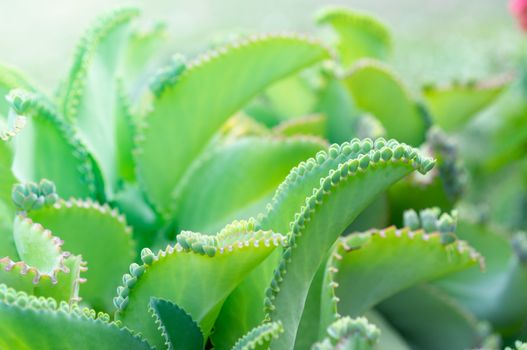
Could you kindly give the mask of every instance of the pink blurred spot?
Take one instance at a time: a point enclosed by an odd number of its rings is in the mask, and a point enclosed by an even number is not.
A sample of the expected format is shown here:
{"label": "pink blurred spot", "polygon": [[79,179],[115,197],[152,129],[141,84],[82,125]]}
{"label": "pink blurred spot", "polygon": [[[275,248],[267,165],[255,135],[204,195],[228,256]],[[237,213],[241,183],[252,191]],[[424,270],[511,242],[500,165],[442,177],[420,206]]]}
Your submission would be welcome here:
{"label": "pink blurred spot", "polygon": [[527,0],[511,0],[509,4],[510,9],[513,14],[514,14],[518,21],[518,22],[524,31],[527,31]]}

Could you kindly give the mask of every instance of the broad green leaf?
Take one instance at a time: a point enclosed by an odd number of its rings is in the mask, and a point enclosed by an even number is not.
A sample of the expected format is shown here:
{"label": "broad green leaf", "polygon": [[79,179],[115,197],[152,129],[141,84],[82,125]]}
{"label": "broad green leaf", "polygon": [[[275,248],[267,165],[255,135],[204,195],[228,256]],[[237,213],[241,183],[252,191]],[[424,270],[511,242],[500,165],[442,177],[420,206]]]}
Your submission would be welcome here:
{"label": "broad green leaf", "polygon": [[485,82],[471,82],[463,84],[454,83],[448,86],[441,87],[433,86],[424,86],[422,93],[430,112],[435,123],[439,125],[443,130],[453,132],[458,130],[462,127],[481,110],[493,103],[508,85],[510,79],[500,79],[500,80]]}
{"label": "broad green leaf", "polygon": [[72,197],[85,198],[95,195],[96,179],[94,164],[84,146],[80,141],[71,127],[61,119],[54,108],[47,100],[40,96],[20,90],[14,90],[10,95],[11,106],[14,112],[27,118],[27,123],[14,140],[15,153],[13,167],[15,175],[21,180],[37,182],[41,179],[46,178],[51,180],[56,184],[58,195],[67,198]]}
{"label": "broad green leaf", "polygon": [[[265,302],[269,319],[283,321],[285,334],[271,344],[276,349],[289,349],[293,348],[308,291],[316,272],[330,248],[338,237],[368,204],[391,185],[416,169],[426,174],[433,166],[433,160],[424,158],[414,149],[400,145],[395,142],[384,144],[378,143],[380,149],[369,150],[355,159],[349,160],[339,165],[337,169],[322,177],[319,185],[314,186],[313,195],[304,200],[305,206],[297,207],[296,214],[290,216],[290,224],[289,243],[282,256],[281,261],[269,288],[269,292]],[[338,150],[330,148],[329,157],[334,158],[339,157]],[[321,164],[328,156],[320,156]],[[318,247],[314,252],[312,247]],[[350,153],[352,150],[348,144]],[[277,210],[271,207],[271,211]]]}
{"label": "broad green leaf", "polygon": [[138,145],[137,161],[139,178],[150,199],[161,212],[167,213],[171,202],[171,193],[182,178],[185,171],[206,146],[208,142],[221,125],[259,92],[274,82],[328,57],[327,51],[319,45],[311,41],[292,36],[268,36],[246,40],[210,54],[201,60],[191,64],[184,72],[178,71],[174,75],[166,77],[156,83],[157,96],[153,102],[152,110],[145,118],[145,127]]}
{"label": "broad green leaf", "polygon": [[207,339],[223,302],[236,286],[278,246],[285,241],[283,236],[267,231],[254,231],[254,222],[234,222],[215,236],[211,236],[185,231],[177,235],[178,243],[174,246],[169,246],[155,255],[147,249],[142,252],[143,265],[131,264],[130,269],[131,274],[123,276],[123,286],[118,288],[118,296],[113,300],[117,308],[116,318],[121,320],[127,326],[142,333],[152,345],[162,348],[164,341],[158,332],[155,324],[148,315],[148,306],[151,297],[161,298],[174,303],[184,310],[198,323]]}
{"label": "broad green leaf", "polygon": [[46,350],[69,349],[89,350],[96,349],[106,350],[123,349],[136,350],[143,349],[147,350],[152,348],[147,343],[128,329],[122,328],[115,323],[109,321],[109,315],[100,313],[96,316],[95,310],[81,309],[75,305],[70,306],[66,303],[57,303],[54,299],[37,298],[4,286],[0,284],[0,344],[0,348],[7,350],[32,349]]}
{"label": "broad green leaf", "polygon": [[335,254],[342,259],[334,259],[334,266],[338,271],[335,278],[338,285],[336,292],[340,300],[339,307],[339,312],[354,317],[362,314],[384,299],[415,284],[435,279],[451,273],[460,271],[482,262],[479,254],[465,242],[457,241],[447,244],[443,244],[439,233],[426,233],[421,230],[413,231],[408,228],[397,229],[393,226],[383,230],[374,230],[361,234],[353,234],[341,239],[335,250]]}
{"label": "broad green leaf", "polygon": [[495,103],[485,110],[466,126],[459,140],[461,145],[460,150],[466,162],[473,166],[487,170],[494,171],[516,160],[523,158],[525,146],[527,142],[527,102],[526,98],[525,77],[521,75],[497,98]]}
{"label": "broad green leaf", "polygon": [[117,153],[116,157],[117,167],[117,174],[120,180],[121,179],[128,182],[135,182],[135,174],[134,161],[132,153],[134,145],[134,138],[136,131],[136,126],[133,120],[128,99],[123,90],[124,88],[121,81],[117,81],[117,85],[115,111],[115,122],[116,132],[115,139],[117,147]]}
{"label": "broad green leaf", "polygon": [[[355,139],[340,145],[332,145],[328,152],[318,152],[316,157],[300,163],[297,167],[293,168],[282,184],[278,187],[267,211],[261,219],[261,226],[267,229],[273,228],[278,232],[289,232],[289,225],[297,210],[305,203],[305,199],[311,195],[314,189],[320,185],[320,179],[325,177],[330,171],[334,171],[340,164],[369,151],[373,148],[381,148],[386,144],[385,140],[379,139],[374,143],[370,140],[362,141]],[[247,278],[233,293],[227,300],[220,314],[216,331],[213,336],[213,340],[216,346],[226,349],[231,345],[233,341],[260,323],[264,316],[263,311],[256,310],[262,306],[266,290],[273,278],[273,271],[279,261],[279,256],[275,253],[254,270]],[[392,142],[398,149],[396,153],[398,158],[406,150],[405,146]],[[243,317],[237,316],[238,310],[252,310]],[[224,327],[229,324],[235,324],[237,327]]]}
{"label": "broad green leaf", "polygon": [[174,213],[179,228],[209,233],[213,233],[234,219],[247,219],[261,212],[277,187],[284,179],[292,167],[301,161],[314,155],[326,146],[322,139],[302,136],[286,138],[280,137],[246,137],[214,148],[204,153],[193,165],[182,179],[175,192]]}
{"label": "broad green leaf", "polygon": [[302,135],[309,135],[321,137],[326,137],[327,133],[327,119],[325,115],[321,114],[314,114],[303,117],[297,118],[282,122],[277,126],[273,128],[273,132],[279,135],[287,136]]}
{"label": "broad green leaf", "polygon": [[118,169],[117,162],[119,145],[117,141],[119,108],[117,104],[118,98],[118,90],[116,76],[117,69],[125,42],[128,37],[129,22],[139,14],[137,9],[121,9],[112,12],[96,22],[85,35],[77,49],[65,88],[61,106],[63,114],[67,120],[78,127],[78,132],[100,167],[107,193],[112,195],[118,176]]}
{"label": "broad green leaf", "polygon": [[357,136],[357,125],[359,118],[359,112],[353,100],[342,81],[332,76],[329,76],[325,85],[320,94],[319,102],[315,110],[327,116],[327,137],[330,142],[335,143],[343,143]]}
{"label": "broad green leaf", "polygon": [[278,338],[283,331],[282,326],[280,322],[268,322],[270,323],[265,323],[253,329],[244,336],[237,341],[231,350],[245,350],[268,349],[269,341],[273,338]]}
{"label": "broad green leaf", "polygon": [[452,299],[436,288],[429,285],[423,285],[408,289],[388,299],[380,304],[380,310],[385,317],[404,337],[413,348],[435,350],[444,350],[446,343],[449,349],[471,349],[480,348],[484,339],[484,334],[475,317]]}
{"label": "broad green leaf", "polygon": [[129,35],[122,57],[119,67],[119,76],[123,81],[125,96],[133,101],[139,100],[147,87],[149,79],[157,67],[160,63],[160,52],[162,47],[167,44],[167,39],[168,35],[166,26],[162,23],[157,23],[148,27],[133,28]]}
{"label": "broad green leaf", "polygon": [[365,59],[356,65],[344,78],[344,82],[353,98],[359,108],[374,115],[382,124],[386,130],[388,137],[416,146],[420,145],[425,137],[427,123],[418,105],[402,82],[388,67],[377,62]]}
{"label": "broad green leaf", "polygon": [[392,41],[390,33],[384,24],[374,17],[367,14],[343,8],[335,7],[322,10],[317,17],[318,24],[331,26],[337,35],[336,43],[340,58],[344,66],[348,67],[358,59],[368,57],[384,60],[388,58],[392,50]]}
{"label": "broad green leaf", "polygon": [[162,299],[152,298],[149,307],[152,315],[158,324],[166,343],[167,349],[172,350],[198,350],[204,348],[204,341],[202,333],[199,327],[190,316],[182,309],[173,303]]}
{"label": "broad green leaf", "polygon": [[52,206],[29,212],[29,218],[49,229],[64,242],[63,248],[71,252],[80,255],[88,262],[88,270],[84,275],[87,279],[87,283],[83,284],[80,296],[94,308],[98,310],[113,310],[112,300],[121,277],[127,270],[130,263],[134,259],[135,249],[132,239],[130,230],[123,217],[106,205],[102,206],[91,201],[70,200],[68,201],[61,201]]}
{"label": "broad green leaf", "polygon": [[62,241],[56,237],[47,229],[25,217],[17,214],[13,227],[13,239],[16,250],[16,256],[3,256],[0,260],[0,282],[9,286],[32,294],[53,297],[58,300],[73,301],[78,300],[78,292],[79,284],[84,280],[80,278],[81,272],[85,271],[85,264],[79,256],[74,256],[62,250]]}
{"label": "broad green leaf", "polygon": [[310,348],[313,343],[324,338],[326,334],[327,327],[338,318],[337,308],[334,288],[326,288],[326,286],[334,286],[332,263],[333,256],[329,255],[320,266],[311,284],[306,300],[301,320],[299,325],[295,342],[295,349],[305,349]]}
{"label": "broad green leaf", "polygon": [[317,101],[315,90],[311,85],[308,77],[301,74],[297,74],[281,80],[269,87],[265,92],[263,96],[269,104],[274,112],[279,115],[281,120],[290,120],[307,114],[311,112]]}
{"label": "broad green leaf", "polygon": [[367,319],[362,317],[354,319],[348,317],[344,317],[337,320],[330,325],[327,330],[328,335],[323,341],[313,344],[312,350],[373,350],[380,336],[380,331],[376,326],[369,323]]}
{"label": "broad green leaf", "polygon": [[451,275],[433,283],[473,313],[477,318],[491,322],[495,328],[506,334],[514,334],[523,326],[527,317],[527,301],[525,297],[525,291],[527,287],[527,268],[515,251],[513,245],[507,235],[498,228],[474,223],[469,220],[465,219],[459,221],[456,232],[459,237],[471,243],[485,258],[485,270],[483,274],[479,269],[474,268]]}
{"label": "broad green leaf", "polygon": [[223,304],[214,326],[214,332],[211,336],[212,342],[217,350],[229,350],[237,341],[240,338],[262,323],[264,318],[263,301],[265,297],[265,290],[271,281],[274,269],[279,260],[280,254],[278,248],[246,277],[228,297]]}
{"label": "broad green leaf", "polygon": [[117,208],[126,218],[127,223],[133,227],[132,235],[136,243],[137,253],[136,255],[139,256],[140,250],[144,247],[151,247],[156,236],[156,232],[162,225],[153,209],[148,204],[143,193],[137,184],[125,184],[123,188],[118,192],[111,203],[112,207]]}

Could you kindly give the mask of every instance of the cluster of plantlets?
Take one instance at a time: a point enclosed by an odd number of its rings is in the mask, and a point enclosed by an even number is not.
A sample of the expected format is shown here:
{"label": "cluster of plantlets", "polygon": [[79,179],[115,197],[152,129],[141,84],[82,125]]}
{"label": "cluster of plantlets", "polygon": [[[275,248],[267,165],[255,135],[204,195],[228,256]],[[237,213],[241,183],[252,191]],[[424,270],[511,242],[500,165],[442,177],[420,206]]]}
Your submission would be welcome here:
{"label": "cluster of plantlets", "polygon": [[419,94],[412,93],[387,63],[393,42],[385,25],[368,15],[335,8],[320,13],[318,23],[329,31],[323,41],[290,34],[246,36],[233,43],[226,43],[189,62],[177,54],[167,64],[156,55],[166,36],[162,25],[146,31],[136,28],[137,9],[117,10],[97,21],[79,43],[70,72],[54,95],[48,95],[15,69],[0,65],[0,91],[7,99],[0,102],[0,298],[0,348],[5,349],[404,349],[495,349],[526,337],[527,303],[526,237],[522,206],[526,197],[523,152],[527,137],[520,126],[527,121],[523,72],[488,82],[455,83],[445,86],[426,85]]}

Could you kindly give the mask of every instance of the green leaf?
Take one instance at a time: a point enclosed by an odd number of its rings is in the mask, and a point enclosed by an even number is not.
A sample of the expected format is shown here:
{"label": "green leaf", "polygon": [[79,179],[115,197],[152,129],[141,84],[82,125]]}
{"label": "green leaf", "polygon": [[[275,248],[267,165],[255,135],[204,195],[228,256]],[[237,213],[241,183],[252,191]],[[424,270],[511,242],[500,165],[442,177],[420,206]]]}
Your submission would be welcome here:
{"label": "green leaf", "polygon": [[443,130],[452,132],[458,130],[462,127],[481,110],[493,103],[509,84],[510,80],[504,78],[495,81],[471,82],[462,84],[456,83],[446,86],[441,87],[433,86],[424,86],[422,93],[430,112],[435,123],[439,125]]}
{"label": "green leaf", "polygon": [[327,330],[328,336],[324,340],[313,345],[312,350],[373,350],[380,336],[380,331],[376,326],[369,323],[367,319],[362,317],[360,318],[352,319],[349,317],[344,317],[339,319],[330,325]]}
{"label": "green leaf", "polygon": [[273,132],[277,134],[285,136],[304,135],[308,135],[322,137],[326,138],[327,132],[327,119],[325,115],[321,114],[313,114],[307,116],[293,119],[280,123],[279,125],[273,128]]}
{"label": "green leaf", "polygon": [[486,320],[492,323],[495,328],[506,334],[513,334],[522,328],[527,318],[527,302],[524,291],[527,287],[527,269],[519,254],[515,252],[514,247],[507,235],[498,228],[474,223],[468,219],[459,220],[457,234],[460,238],[467,240],[472,245],[485,257],[485,270],[483,274],[479,269],[474,268],[451,275],[433,283],[473,313],[477,318]]}
{"label": "green leaf", "polygon": [[330,142],[335,143],[343,143],[357,136],[357,125],[359,117],[359,113],[352,98],[348,92],[344,83],[331,75],[327,79],[326,84],[320,94],[319,102],[317,106],[316,111],[321,113],[327,116],[327,137]]}
{"label": "green leaf", "polygon": [[348,67],[358,59],[368,57],[384,60],[388,58],[392,50],[392,40],[389,31],[385,25],[376,18],[365,13],[350,10],[345,8],[331,7],[321,11],[317,18],[318,24],[331,26],[337,35],[336,44],[343,66]]}
{"label": "green leaf", "polygon": [[393,226],[383,230],[373,230],[369,232],[360,234],[353,234],[341,239],[334,252],[337,257],[334,261],[334,267],[338,271],[335,278],[338,285],[336,292],[340,300],[339,307],[339,313],[350,315],[354,317],[362,314],[384,299],[415,284],[435,279],[451,273],[466,269],[474,265],[483,264],[482,260],[478,253],[465,242],[457,241],[447,244],[442,243],[441,233],[426,233],[421,230],[413,231],[408,228],[397,229]]}
{"label": "green leaf", "polygon": [[268,322],[254,328],[244,336],[237,341],[231,350],[245,350],[266,349],[268,348],[269,342],[272,338],[278,338],[283,331],[282,326],[280,322]]}
{"label": "green leaf", "polygon": [[209,233],[213,233],[234,219],[247,219],[261,212],[277,187],[284,179],[292,167],[301,161],[310,157],[325,147],[325,142],[317,138],[304,136],[287,138],[277,137],[246,137],[214,148],[206,152],[196,161],[183,178],[175,191],[174,214],[177,219],[177,225],[182,229],[192,230]]}
{"label": "green leaf", "polygon": [[20,90],[13,90],[9,97],[13,111],[17,114],[27,117],[27,124],[14,140],[15,154],[13,168],[15,173],[20,180],[37,182],[43,178],[51,179],[56,185],[58,194],[62,197],[68,198],[73,196],[83,198],[95,195],[95,173],[94,164],[85,148],[76,135],[73,129],[58,116],[57,112],[46,99],[38,95]]}
{"label": "green leaf", "polygon": [[168,350],[191,350],[202,349],[204,345],[203,335],[199,327],[189,314],[175,304],[162,299],[152,298],[149,305],[150,311],[158,324],[164,338]]}
{"label": "green leaf", "polygon": [[109,315],[100,313],[96,316],[95,310],[81,309],[76,305],[69,305],[65,303],[58,304],[54,299],[37,298],[4,286],[0,285],[0,344],[0,348],[8,350],[25,349],[53,350],[58,349],[76,349],[80,350],[99,349],[111,350],[121,348],[132,350],[151,349],[144,340],[127,329],[122,328],[115,323],[109,321]]}
{"label": "green leaf", "polygon": [[[416,150],[404,145],[400,145],[394,141],[386,143],[382,140],[376,144],[379,149],[369,149],[357,158],[346,161],[339,165],[337,169],[322,177],[319,185],[314,185],[313,195],[304,200],[305,206],[297,206],[296,214],[290,216],[290,224],[289,243],[283,254],[268,292],[265,303],[268,316],[271,320],[280,320],[284,323],[285,334],[272,344],[275,349],[289,349],[293,348],[304,305],[310,285],[323,259],[337,238],[368,204],[392,184],[417,169],[426,174],[433,166],[434,160],[422,158]],[[331,147],[328,155],[317,157],[323,165],[327,158],[339,158],[339,150]],[[348,156],[353,151],[350,146],[346,145],[349,150]],[[316,167],[317,162],[313,160],[312,166]],[[272,206],[270,212],[277,211]],[[315,252],[311,247],[318,247]],[[374,146],[370,140],[370,147]]]}
{"label": "green leaf", "polygon": [[344,82],[357,105],[361,109],[374,115],[382,124],[386,130],[388,137],[416,146],[420,145],[424,139],[427,125],[425,119],[413,97],[397,76],[387,67],[375,61],[365,59],[355,65],[352,71],[344,78]]}
{"label": "green leaf", "polygon": [[118,109],[117,100],[118,90],[115,76],[125,41],[128,37],[129,22],[139,14],[137,9],[118,9],[99,19],[84,36],[77,50],[65,89],[62,104],[63,114],[67,120],[78,127],[79,135],[85,143],[100,167],[108,195],[112,193],[118,177],[117,160],[119,151],[116,136],[118,132]]}
{"label": "green leaf", "polygon": [[132,264],[130,268],[132,275],[123,275],[123,286],[118,288],[118,296],[113,300],[117,308],[116,317],[129,327],[142,333],[152,345],[162,348],[164,342],[148,313],[147,307],[151,297],[162,298],[175,304],[184,309],[199,325],[206,337],[208,337],[223,302],[236,286],[278,246],[284,242],[283,236],[267,231],[254,231],[254,222],[234,222],[215,236],[211,236],[185,231],[177,236],[178,243],[154,255],[149,249],[144,249],[142,253],[143,265]]}
{"label": "green leaf", "polygon": [[136,28],[130,33],[124,50],[119,68],[119,75],[123,82],[125,96],[133,101],[140,100],[148,85],[149,79],[154,72],[161,60],[159,56],[163,46],[167,44],[168,35],[166,25],[162,23],[157,23],[145,28]]}
{"label": "green leaf", "polygon": [[325,337],[327,327],[338,318],[336,301],[334,289],[324,287],[333,285],[333,279],[332,264],[333,256],[328,256],[320,266],[313,280],[309,289],[300,323],[298,327],[297,336],[295,340],[295,349],[305,349],[310,348],[313,343]]}
{"label": "green leaf", "polygon": [[314,88],[309,80],[309,76],[305,76],[301,74],[296,74],[281,80],[275,83],[268,88],[262,96],[270,106],[273,112],[280,116],[280,120],[289,120],[310,113],[317,101],[317,97]]}
{"label": "green leaf", "polygon": [[10,145],[6,142],[0,139],[0,256],[9,255],[12,250],[14,247],[12,240],[12,219],[15,212],[15,207],[11,198],[12,189],[17,181],[12,171],[13,154]]}
{"label": "green leaf", "polygon": [[135,258],[135,250],[130,231],[124,219],[116,210],[112,210],[108,205],[102,206],[91,201],[70,200],[68,201],[60,201],[53,206],[30,212],[28,216],[50,230],[64,241],[64,249],[80,255],[87,261],[89,269],[84,275],[87,279],[87,283],[82,286],[81,295],[93,308],[100,310],[113,310],[112,299],[120,282],[120,278],[127,270],[130,263]]}
{"label": "green leaf", "polygon": [[214,331],[211,337],[214,347],[220,350],[226,350],[231,349],[238,339],[262,323],[264,319],[263,303],[266,288],[271,281],[274,269],[279,260],[280,254],[280,249],[277,249],[268,257],[246,277],[228,297],[224,303],[214,326]]}
{"label": "green leaf", "polygon": [[[314,42],[296,37],[280,36],[268,36],[244,41],[210,54],[201,60],[191,64],[184,72],[178,71],[156,83],[158,94],[154,101],[152,110],[146,117],[137,155],[138,174],[148,196],[160,212],[168,213],[172,192],[193,160],[201,153],[213,135],[224,122],[259,92],[272,83],[329,56],[324,48]],[[227,87],[223,86],[228,79]]]}
{"label": "green leaf", "polygon": [[135,182],[135,172],[134,161],[132,153],[134,146],[134,138],[136,131],[136,127],[131,114],[129,102],[123,90],[123,83],[119,80],[117,84],[115,111],[116,133],[115,137],[117,148],[116,160],[117,164],[117,174],[118,178],[128,182]]}
{"label": "green leaf", "polygon": [[[483,344],[484,334],[476,319],[473,315],[435,287],[427,285],[423,285],[411,288],[392,297],[380,304],[380,310],[386,318],[404,337],[413,348],[436,350],[443,350],[446,343],[450,349],[471,349],[478,348]],[[433,314],[433,322],[429,321]]]}
{"label": "green leaf", "polygon": [[85,270],[86,263],[78,256],[74,256],[62,250],[62,241],[51,234],[49,230],[23,216],[17,215],[13,227],[13,239],[16,250],[16,256],[3,256],[0,260],[0,282],[9,286],[32,294],[53,297],[58,300],[73,301],[78,300],[78,292],[79,284],[84,280],[80,278],[80,273]]}

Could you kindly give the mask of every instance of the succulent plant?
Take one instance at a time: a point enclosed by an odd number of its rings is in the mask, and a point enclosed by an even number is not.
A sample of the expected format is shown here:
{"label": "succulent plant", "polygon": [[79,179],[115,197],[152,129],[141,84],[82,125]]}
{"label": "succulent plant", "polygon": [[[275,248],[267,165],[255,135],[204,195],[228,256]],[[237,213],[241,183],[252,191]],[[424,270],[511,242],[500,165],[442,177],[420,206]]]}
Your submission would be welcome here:
{"label": "succulent plant", "polygon": [[[0,349],[309,349],[459,349],[508,345],[526,335],[527,301],[526,239],[522,223],[483,208],[496,169],[507,172],[519,156],[507,151],[521,149],[526,137],[506,123],[491,135],[514,133],[515,141],[480,161],[462,143],[487,115],[475,116],[490,105],[500,111],[500,98],[516,99],[525,88],[507,75],[493,82],[454,83],[448,86],[427,85],[418,96],[387,64],[393,43],[387,27],[370,15],[330,7],[319,14],[316,21],[329,29],[330,39],[325,42],[294,34],[247,35],[188,61],[180,53],[164,61],[156,52],[166,36],[162,25],[145,32],[136,28],[137,9],[119,9],[99,19],[79,42],[70,72],[54,95],[47,95],[21,73],[8,66],[0,66],[0,91],[7,96],[0,108]],[[473,178],[482,169],[481,181]],[[496,182],[499,191],[506,185]]]}

